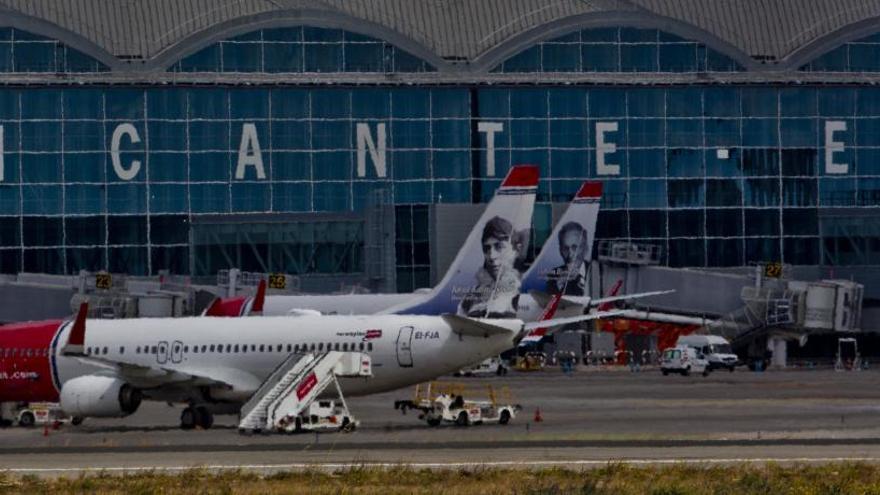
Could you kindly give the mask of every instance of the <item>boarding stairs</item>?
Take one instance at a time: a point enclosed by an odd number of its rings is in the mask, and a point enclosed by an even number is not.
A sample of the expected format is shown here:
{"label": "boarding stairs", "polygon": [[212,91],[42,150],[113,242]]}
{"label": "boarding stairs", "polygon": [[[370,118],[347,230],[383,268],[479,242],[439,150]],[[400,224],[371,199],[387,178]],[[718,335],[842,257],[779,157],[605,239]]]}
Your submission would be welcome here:
{"label": "boarding stairs", "polygon": [[766,287],[751,287],[747,286],[742,288],[741,297],[745,305],[717,320],[708,323],[703,327],[703,332],[724,337],[735,346],[739,343],[744,343],[763,333],[769,329],[778,329],[797,324],[799,305],[798,296],[792,291]]}
{"label": "boarding stairs", "polygon": [[341,401],[345,403],[336,377],[362,377],[367,378],[371,376],[371,359],[366,353],[330,351],[319,353],[292,353],[271,373],[246,404],[241,408],[239,428],[239,432],[253,432],[270,431],[287,427],[296,417],[306,410],[331,384],[335,385]]}

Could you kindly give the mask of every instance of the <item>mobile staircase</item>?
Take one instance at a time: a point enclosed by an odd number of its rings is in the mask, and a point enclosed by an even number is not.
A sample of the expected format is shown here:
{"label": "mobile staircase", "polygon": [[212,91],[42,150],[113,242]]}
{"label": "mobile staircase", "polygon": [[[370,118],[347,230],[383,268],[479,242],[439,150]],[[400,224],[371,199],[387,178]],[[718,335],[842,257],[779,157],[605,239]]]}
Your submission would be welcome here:
{"label": "mobile staircase", "polygon": [[321,353],[294,353],[289,355],[269,376],[241,409],[239,428],[239,433],[251,433],[267,431],[288,431],[301,430],[305,424],[316,425],[321,420],[304,414],[321,394],[331,385],[335,385],[341,407],[326,419],[335,422],[337,414],[351,422],[337,377],[362,377],[367,378],[371,376],[371,360],[368,354],[357,352],[330,351]]}

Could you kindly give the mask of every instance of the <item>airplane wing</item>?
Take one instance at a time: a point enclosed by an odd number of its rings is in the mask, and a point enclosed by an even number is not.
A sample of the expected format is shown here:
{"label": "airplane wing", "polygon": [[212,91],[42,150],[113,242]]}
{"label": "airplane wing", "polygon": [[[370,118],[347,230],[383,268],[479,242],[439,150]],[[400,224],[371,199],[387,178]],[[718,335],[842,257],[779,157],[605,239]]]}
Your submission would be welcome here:
{"label": "airplane wing", "polygon": [[[555,296],[544,291],[534,290],[527,291],[540,307],[548,307]],[[584,304],[571,300],[566,296],[562,296],[559,300],[556,310],[559,311],[564,312],[568,309],[573,308],[582,308]]]}
{"label": "airplane wing", "polygon": [[526,330],[530,330],[545,327],[550,328],[579,322],[612,317],[621,315],[623,311],[607,311],[569,317],[559,318],[525,323],[523,327]]}

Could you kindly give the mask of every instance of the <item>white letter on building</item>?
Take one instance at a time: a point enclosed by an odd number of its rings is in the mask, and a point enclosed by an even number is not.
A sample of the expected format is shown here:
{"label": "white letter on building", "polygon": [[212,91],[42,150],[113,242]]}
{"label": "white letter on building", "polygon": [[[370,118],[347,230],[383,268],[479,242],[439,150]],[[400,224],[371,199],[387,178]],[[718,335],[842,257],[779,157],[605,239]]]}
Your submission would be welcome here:
{"label": "white letter on building", "polygon": [[595,128],[596,136],[596,159],[597,167],[596,171],[597,175],[620,175],[620,165],[614,164],[606,164],[604,155],[616,152],[616,144],[613,142],[605,142],[605,132],[618,132],[618,122],[596,122]]}
{"label": "white letter on building", "polygon": [[122,123],[117,126],[113,133],[111,143],[111,155],[112,165],[118,177],[123,180],[132,180],[139,172],[141,165],[141,160],[132,160],[130,169],[124,169],[121,163],[119,147],[122,136],[127,135],[133,144],[140,143],[141,140],[135,127],[130,123]]}
{"label": "white letter on building", "polygon": [[486,133],[487,170],[486,173],[488,177],[494,177],[496,174],[495,159],[495,133],[499,132],[503,132],[503,123],[499,122],[478,122],[478,132]]}
{"label": "white letter on building", "polygon": [[3,182],[5,178],[5,142],[4,129],[3,125],[0,125],[0,182]]}
{"label": "white letter on building", "polygon": [[244,123],[240,142],[237,165],[235,173],[235,178],[239,180],[244,179],[245,171],[245,166],[254,166],[256,170],[257,178],[262,180],[266,178],[256,127],[254,123]]}
{"label": "white letter on building", "polygon": [[373,163],[378,177],[387,177],[386,162],[386,127],[384,123],[377,123],[377,137],[375,142],[370,132],[369,124],[365,123],[357,123],[356,128],[357,154],[357,173],[358,177],[366,177],[366,155],[368,150]]}
{"label": "white letter on building", "polygon": [[833,160],[833,156],[835,152],[840,152],[845,151],[844,142],[840,141],[834,141],[834,133],[838,131],[847,131],[847,123],[844,121],[825,121],[825,170],[827,174],[844,174],[848,173],[848,164],[836,164]]}

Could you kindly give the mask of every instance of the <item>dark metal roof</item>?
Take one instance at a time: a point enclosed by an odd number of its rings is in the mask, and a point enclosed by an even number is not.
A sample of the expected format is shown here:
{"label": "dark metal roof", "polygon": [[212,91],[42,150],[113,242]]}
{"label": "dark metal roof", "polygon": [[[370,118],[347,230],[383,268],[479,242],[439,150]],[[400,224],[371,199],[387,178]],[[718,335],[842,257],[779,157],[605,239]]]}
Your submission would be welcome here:
{"label": "dark metal roof", "polygon": [[584,26],[619,25],[652,26],[700,41],[756,69],[763,62],[783,64],[801,62],[804,57],[819,54],[846,40],[872,32],[880,15],[880,0],[0,0],[4,23],[50,35],[116,66],[115,59],[144,61],[149,67],[190,53],[211,42],[261,26],[298,23],[347,28],[387,40],[431,61],[452,61],[485,68],[533,43]]}

